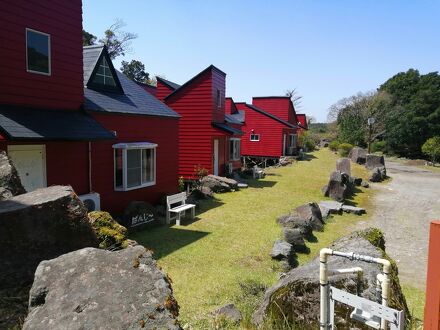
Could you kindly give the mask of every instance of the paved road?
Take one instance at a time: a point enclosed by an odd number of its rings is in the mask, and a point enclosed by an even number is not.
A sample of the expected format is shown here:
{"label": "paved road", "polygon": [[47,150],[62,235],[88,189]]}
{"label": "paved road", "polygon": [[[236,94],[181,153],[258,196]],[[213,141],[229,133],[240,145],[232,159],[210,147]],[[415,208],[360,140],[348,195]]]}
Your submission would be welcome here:
{"label": "paved road", "polygon": [[374,226],[382,229],[386,238],[386,251],[398,263],[401,282],[423,289],[425,288],[429,229],[430,220],[440,220],[440,172],[434,172],[412,166],[408,166],[392,162],[387,162],[387,173],[393,180],[386,184],[373,184],[371,188],[379,190],[374,199],[376,209],[369,220],[358,224],[362,227]]}

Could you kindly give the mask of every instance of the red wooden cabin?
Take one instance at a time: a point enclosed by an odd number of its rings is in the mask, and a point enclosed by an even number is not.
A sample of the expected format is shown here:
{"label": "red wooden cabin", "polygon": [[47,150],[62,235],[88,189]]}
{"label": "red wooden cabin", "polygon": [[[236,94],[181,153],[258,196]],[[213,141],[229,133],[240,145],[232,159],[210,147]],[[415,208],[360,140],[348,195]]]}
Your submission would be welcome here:
{"label": "red wooden cabin", "polygon": [[121,212],[130,201],[141,200],[156,204],[163,195],[177,193],[178,181],[177,167],[178,157],[178,131],[179,115],[141,87],[121,73],[115,70],[105,47],[101,46],[84,47],[84,92],[85,100],[84,107],[87,112],[108,130],[113,132],[115,137],[113,141],[92,143],[92,158],[91,165],[92,189],[100,193],[102,206],[115,212]]}
{"label": "red wooden cabin", "polygon": [[78,194],[89,193],[89,182],[88,169],[89,163],[88,142],[106,139],[113,139],[113,134],[107,130],[92,117],[81,109],[84,100],[82,60],[82,0],[65,1],[61,0],[48,1],[10,1],[2,3],[0,13],[3,29],[0,39],[1,48],[0,55],[1,76],[0,81],[0,149],[6,151],[15,163],[23,184],[28,191],[55,184],[71,184]]}
{"label": "red wooden cabin", "polygon": [[29,191],[54,184],[71,185],[79,195],[97,192],[101,195],[101,209],[119,213],[132,200],[157,202],[162,195],[177,192],[177,167],[178,153],[177,144],[179,115],[139,86],[114,69],[106,50],[101,46],[85,48],[83,62],[82,31],[82,0],[63,1],[53,0],[49,1],[20,1],[3,3],[0,15],[5,30],[0,36],[2,48],[0,55],[1,76],[0,81],[0,150],[5,150],[14,162],[25,188]]}
{"label": "red wooden cabin", "polygon": [[217,175],[224,175],[229,171],[240,167],[240,139],[243,132],[237,127],[242,125],[239,121],[230,122],[234,119],[225,117],[225,80],[226,74],[217,68],[211,65],[182,85],[177,84],[159,77],[157,79],[157,97],[162,100],[181,116],[179,127],[179,175],[187,179],[194,179],[197,167],[206,169],[210,173]]}
{"label": "red wooden cabin", "polygon": [[297,142],[298,119],[296,115],[294,107],[289,97],[254,97],[252,104],[242,103],[236,103],[236,106],[241,114],[244,125],[242,129],[244,133],[242,140],[242,155],[250,157],[277,158],[296,154],[298,145]]}

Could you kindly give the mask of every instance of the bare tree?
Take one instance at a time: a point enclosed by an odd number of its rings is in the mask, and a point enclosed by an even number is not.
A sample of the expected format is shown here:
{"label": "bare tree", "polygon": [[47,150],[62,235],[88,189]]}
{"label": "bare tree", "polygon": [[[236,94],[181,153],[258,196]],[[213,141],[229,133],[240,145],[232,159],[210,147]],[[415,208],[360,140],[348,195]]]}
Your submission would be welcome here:
{"label": "bare tree", "polygon": [[297,109],[301,108],[302,96],[298,95],[296,88],[295,88],[291,90],[286,90],[285,93],[286,96],[290,97],[295,108]]}
{"label": "bare tree", "polygon": [[132,50],[130,47],[132,40],[137,38],[137,34],[123,31],[121,29],[127,25],[120,19],[116,19],[116,21],[106,30],[103,38],[98,41],[107,46],[109,56],[113,59],[121,55],[123,56],[127,53],[131,52]]}

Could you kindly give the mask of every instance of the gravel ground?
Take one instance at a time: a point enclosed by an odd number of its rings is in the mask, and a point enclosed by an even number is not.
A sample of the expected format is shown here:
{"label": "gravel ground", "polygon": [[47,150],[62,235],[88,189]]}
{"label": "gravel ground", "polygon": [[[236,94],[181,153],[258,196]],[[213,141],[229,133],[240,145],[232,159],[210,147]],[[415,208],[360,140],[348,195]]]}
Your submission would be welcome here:
{"label": "gravel ground", "polygon": [[435,172],[394,162],[386,162],[387,174],[393,179],[388,183],[372,184],[372,189],[377,189],[378,193],[374,197],[373,204],[377,207],[369,220],[361,222],[357,225],[361,228],[373,226],[379,228],[384,232],[386,239],[386,251],[397,262],[399,269],[399,277],[402,283],[408,284],[420,289],[425,289],[428,247],[429,229],[430,221],[440,219],[440,172]]}

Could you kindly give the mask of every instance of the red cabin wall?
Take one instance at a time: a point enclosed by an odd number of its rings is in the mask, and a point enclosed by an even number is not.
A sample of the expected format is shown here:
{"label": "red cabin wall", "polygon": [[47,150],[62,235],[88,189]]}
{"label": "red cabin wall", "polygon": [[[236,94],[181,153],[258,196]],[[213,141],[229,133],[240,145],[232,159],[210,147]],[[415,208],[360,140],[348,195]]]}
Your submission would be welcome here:
{"label": "red cabin wall", "polygon": [[[146,201],[153,204],[157,203],[162,196],[178,192],[178,128],[179,120],[175,118],[154,117],[112,114],[98,114],[92,113],[93,117],[103,125],[106,129],[117,132],[117,139],[112,141],[92,143],[92,182],[93,190],[101,194],[101,208],[116,213],[122,212],[129,202],[136,200]],[[114,191],[114,153],[112,145],[120,142],[150,142],[158,144],[156,151],[156,185],[128,191]]]}
{"label": "red cabin wall", "polygon": [[[212,122],[225,123],[225,75],[217,70],[211,70],[212,73],[211,77],[212,81]],[[221,97],[221,101],[220,108],[217,104],[217,90],[221,91],[220,92]]]}
{"label": "red cabin wall", "polygon": [[[82,4],[81,0],[66,1],[62,0],[44,0],[38,1],[10,0],[1,2],[0,19],[2,23],[2,32],[0,36],[1,51],[0,56],[0,104],[22,105],[26,106],[65,109],[79,109],[83,101],[82,24]],[[26,72],[26,27],[39,31],[50,34],[51,44],[51,76]]]}
{"label": "red cabin wall", "polygon": [[46,149],[46,171],[47,185],[71,185],[76,193],[79,195],[84,194],[89,192],[88,165],[88,142],[45,142],[47,141],[31,142],[24,141],[16,142],[4,142],[0,142],[0,150],[7,151],[7,145],[33,145],[31,144],[45,145]]}
{"label": "red cabin wall", "polygon": [[[283,142],[282,137],[284,125],[272,119],[249,108],[244,104],[237,104],[238,110],[245,110],[246,121],[242,128],[244,134],[241,139],[241,152],[243,156],[279,157],[283,155]],[[254,141],[250,141],[250,135],[252,130],[254,130],[255,134],[260,134],[260,141],[256,142]]]}
{"label": "red cabin wall", "polygon": [[160,80],[157,80],[156,93],[155,95],[159,100],[164,101],[165,97],[172,93],[174,90],[166,85],[160,82]]}
{"label": "red cabin wall", "polygon": [[290,109],[290,105],[291,103],[289,97],[254,97],[252,100],[252,104],[257,107],[271,114],[276,116],[281,119],[292,123],[292,118],[291,113],[289,117]]}
{"label": "red cabin wall", "polygon": [[213,173],[213,137],[219,138],[219,174],[223,176],[225,165],[225,134],[218,130],[212,127],[213,118],[218,118],[214,112],[220,113],[223,117],[222,122],[224,122],[224,102],[223,102],[223,109],[215,109],[216,88],[224,88],[224,75],[222,83],[218,73],[213,70],[207,70],[176,94],[165,100],[166,104],[182,116],[179,123],[179,161],[178,170],[179,176],[191,179],[195,178],[195,168],[199,166],[208,170],[209,173]]}

